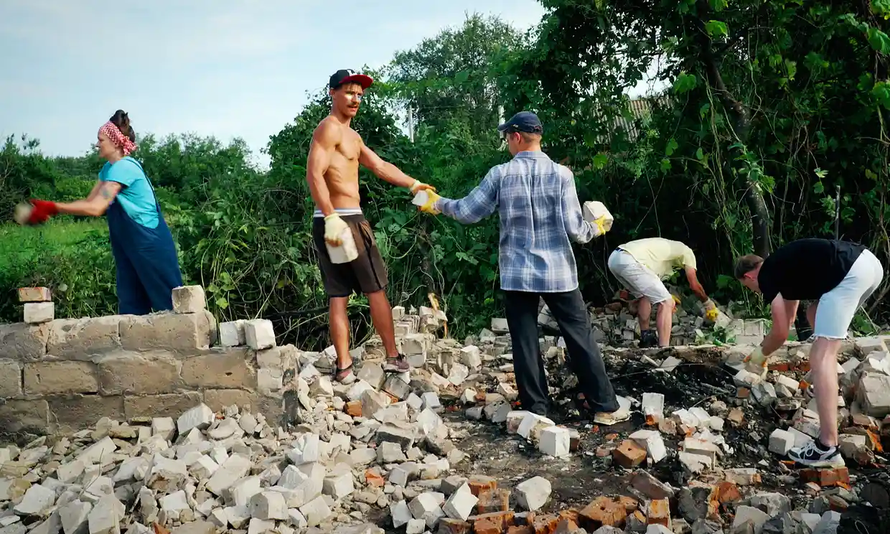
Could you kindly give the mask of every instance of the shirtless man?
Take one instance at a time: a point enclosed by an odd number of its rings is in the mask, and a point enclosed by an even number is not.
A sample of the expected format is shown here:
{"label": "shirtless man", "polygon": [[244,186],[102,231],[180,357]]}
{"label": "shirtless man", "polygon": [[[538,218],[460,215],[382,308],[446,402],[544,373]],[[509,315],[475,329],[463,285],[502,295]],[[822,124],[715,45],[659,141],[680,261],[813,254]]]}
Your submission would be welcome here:
{"label": "shirtless man", "polygon": [[[332,100],[332,111],[316,128],[311,142],[307,165],[307,179],[316,208],[313,219],[313,236],[324,281],[325,290],[329,298],[330,333],[337,355],[335,380],[346,384],[355,380],[349,348],[349,322],[347,312],[348,298],[354,292],[364,293],[369,301],[373,324],[382,341],[387,354],[385,370],[392,372],[404,372],[409,370],[408,362],[396,347],[391,307],[386,295],[387,270],[376,244],[370,225],[363,215],[360,205],[358,166],[363,165],[380,178],[392,184],[408,188],[413,193],[434,188],[408,176],[393,165],[384,161],[364,144],[361,136],[350,127],[351,119],[356,116],[364,91],[374,82],[370,77],[350,70],[339,70],[330,77],[329,90]],[[349,263],[333,264],[324,242],[337,246],[342,244],[340,236],[347,229],[351,231],[359,256]]]}

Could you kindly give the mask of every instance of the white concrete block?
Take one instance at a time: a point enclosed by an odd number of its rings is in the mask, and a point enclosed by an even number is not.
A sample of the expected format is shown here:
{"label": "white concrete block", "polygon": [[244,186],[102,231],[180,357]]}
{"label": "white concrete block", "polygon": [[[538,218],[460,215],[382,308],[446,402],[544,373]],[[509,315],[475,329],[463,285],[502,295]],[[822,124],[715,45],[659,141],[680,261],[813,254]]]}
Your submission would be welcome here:
{"label": "white concrete block", "polygon": [[198,313],[206,309],[206,301],[204,289],[201,285],[194,285],[190,286],[183,286],[177,287],[172,290],[173,313],[182,314]]}
{"label": "white concrete block", "polygon": [[663,415],[664,407],[664,395],[660,393],[643,393],[642,400],[642,410],[644,415],[648,418],[660,419]]}
{"label": "white concrete block", "polygon": [[125,515],[125,506],[113,496],[106,496],[98,501],[88,515],[88,526],[90,534],[120,534],[120,530],[119,526]]}
{"label": "white concrete block", "polygon": [[207,490],[218,496],[223,496],[222,492],[229,489],[239,480],[246,476],[251,467],[251,463],[250,459],[239,454],[233,454],[226,459],[214,473],[208,481],[206,485]]}
{"label": "white concrete block", "polygon": [[249,501],[250,514],[252,518],[263,520],[288,520],[288,510],[283,493],[272,491],[263,491],[252,496]]}
{"label": "white concrete block", "polygon": [[442,406],[439,399],[437,394],[434,392],[426,392],[421,395],[421,397],[423,404],[423,409],[429,409],[434,410]]}
{"label": "white concrete block", "polygon": [[550,481],[540,476],[537,476],[530,479],[526,480],[515,486],[513,493],[518,504],[524,509],[531,511],[535,511],[541,508],[548,500],[552,489]]}
{"label": "white concrete block", "polygon": [[342,467],[339,471],[335,468],[334,472],[324,478],[323,485],[323,493],[330,496],[337,501],[351,494],[355,490],[353,476],[350,468],[345,464],[341,464],[336,467]]}
{"label": "white concrete block", "polygon": [[477,497],[473,495],[468,484],[466,482],[452,493],[445,503],[442,509],[445,515],[450,518],[466,521],[478,501]]}
{"label": "white concrete block", "polygon": [[54,320],[54,302],[30,302],[24,304],[24,322],[31,324],[39,324],[49,322]]}
{"label": "white concrete block", "polygon": [[470,369],[479,369],[482,364],[480,349],[474,345],[464,346],[460,351],[460,363],[466,366]]}
{"label": "white concrete block", "polygon": [[59,514],[64,534],[77,534],[87,528],[88,516],[93,507],[92,503],[75,500],[62,505],[59,509]]}
{"label": "white concrete block", "polygon": [[393,523],[393,527],[397,529],[407,524],[412,520],[412,514],[405,500],[401,500],[390,505],[390,514]]}
{"label": "white concrete block", "polygon": [[235,320],[237,321],[224,322],[219,324],[219,333],[220,345],[226,347],[231,347],[242,346],[246,344],[245,323],[247,321],[241,320]]}
{"label": "white concrete block", "polygon": [[332,512],[324,497],[319,496],[298,509],[305,516],[308,527],[315,527],[319,525],[330,516]]}
{"label": "white concrete block", "polygon": [[795,437],[792,433],[781,429],[775,429],[769,437],[768,451],[784,456],[794,447]]}
{"label": "white concrete block", "polygon": [[441,508],[440,503],[436,495],[431,492],[427,492],[419,495],[412,500],[408,505],[410,511],[415,519],[423,519],[429,528],[432,528],[441,517],[444,517],[444,513]]}
{"label": "white concrete block", "polygon": [[635,441],[637,444],[646,449],[648,456],[652,458],[653,462],[657,463],[666,457],[667,453],[665,444],[661,435],[658,431],[642,429],[631,434],[629,438]]}
{"label": "white concrete block", "polygon": [[28,488],[21,501],[14,508],[15,514],[30,516],[39,516],[46,515],[46,513],[53,505],[55,501],[56,495],[53,490],[39,484],[35,484]]}
{"label": "white concrete block", "polygon": [[261,350],[270,348],[276,345],[273,323],[266,319],[255,319],[244,322],[245,341],[250,348],[254,350]]}
{"label": "white concrete block", "polygon": [[570,451],[570,431],[566,428],[556,426],[552,426],[544,429],[541,433],[538,448],[542,453],[555,457],[561,457],[569,455]]}
{"label": "white concrete block", "polygon": [[157,417],[152,419],[151,429],[152,435],[157,435],[166,440],[172,440],[176,432],[176,425],[172,417]]}
{"label": "white concrete block", "polygon": [[177,420],[177,427],[178,431],[181,436],[186,434],[194,428],[201,430],[208,428],[214,422],[214,412],[205,404],[201,404],[190,409],[183,413]]}

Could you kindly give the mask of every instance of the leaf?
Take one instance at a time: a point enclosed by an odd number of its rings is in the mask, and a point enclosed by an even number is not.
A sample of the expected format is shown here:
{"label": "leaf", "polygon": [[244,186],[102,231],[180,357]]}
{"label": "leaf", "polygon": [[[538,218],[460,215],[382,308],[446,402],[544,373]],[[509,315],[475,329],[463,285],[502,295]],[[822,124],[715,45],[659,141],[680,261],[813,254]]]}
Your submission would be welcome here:
{"label": "leaf", "polygon": [[665,150],[665,155],[669,157],[670,157],[679,146],[677,142],[674,138],[671,138],[668,142],[666,147]]}
{"label": "leaf", "polygon": [[593,164],[594,168],[599,170],[603,168],[607,165],[608,161],[608,156],[604,154],[597,154],[593,159]]}
{"label": "leaf", "polygon": [[225,310],[228,306],[228,301],[223,297],[218,297],[215,301],[216,305],[220,308]]}
{"label": "leaf", "polygon": [[828,175],[828,171],[820,168],[816,168],[813,173],[821,180],[825,179]]}
{"label": "leaf", "polygon": [[885,108],[890,109],[890,85],[888,82],[880,81],[875,84],[870,93],[877,103]]}
{"label": "leaf", "polygon": [[726,36],[728,35],[727,25],[724,22],[715,20],[709,20],[705,25],[706,31],[711,38]]}
{"label": "leaf", "polygon": [[883,54],[890,54],[890,38],[887,34],[876,28],[872,27],[868,27],[866,34],[869,44],[877,51]]}
{"label": "leaf", "polygon": [[671,161],[666,158],[661,160],[661,170],[664,171],[669,171],[671,168]]}
{"label": "leaf", "polygon": [[820,181],[815,183],[813,187],[814,193],[819,194],[820,194],[824,193],[824,184]]}
{"label": "leaf", "polygon": [[701,161],[702,160],[704,159],[704,155],[703,151],[701,147],[699,147],[696,151],[695,155],[697,159]]}
{"label": "leaf", "polygon": [[724,9],[728,6],[728,0],[709,0],[711,8],[718,12],[722,11]]}
{"label": "leaf", "polygon": [[690,74],[683,72],[681,72],[675,81],[673,87],[675,93],[682,94],[694,89],[698,83],[698,79],[694,74]]}
{"label": "leaf", "polygon": [[455,76],[455,82],[458,84],[462,84],[468,81],[470,73],[469,71],[465,70],[458,72]]}
{"label": "leaf", "polygon": [[704,118],[706,115],[710,110],[710,103],[706,102],[701,107],[699,111],[700,117]]}

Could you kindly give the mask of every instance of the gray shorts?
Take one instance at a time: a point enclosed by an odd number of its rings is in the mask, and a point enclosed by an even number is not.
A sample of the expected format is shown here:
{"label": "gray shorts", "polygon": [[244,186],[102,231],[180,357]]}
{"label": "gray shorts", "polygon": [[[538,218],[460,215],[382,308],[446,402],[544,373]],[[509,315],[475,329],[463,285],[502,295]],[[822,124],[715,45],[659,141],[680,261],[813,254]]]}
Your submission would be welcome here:
{"label": "gray shorts", "polygon": [[637,298],[646,297],[653,305],[672,300],[671,294],[657,275],[648,268],[639,262],[629,253],[617,248],[610,256],[608,260],[608,267],[612,274]]}

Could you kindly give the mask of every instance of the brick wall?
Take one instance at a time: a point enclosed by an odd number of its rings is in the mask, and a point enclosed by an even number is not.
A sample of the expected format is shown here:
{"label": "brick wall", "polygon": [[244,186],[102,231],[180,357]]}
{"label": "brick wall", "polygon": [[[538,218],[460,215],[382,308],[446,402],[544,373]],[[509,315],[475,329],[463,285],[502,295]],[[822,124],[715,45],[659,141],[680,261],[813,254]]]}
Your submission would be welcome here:
{"label": "brick wall", "polygon": [[283,381],[288,369],[295,369],[299,353],[292,345],[256,351],[246,346],[217,347],[217,324],[209,312],[201,309],[193,313],[165,313],[146,316],[116,316],[76,319],[59,319],[39,324],[20,323],[0,326],[0,396],[4,401],[0,406],[0,433],[28,433],[69,432],[94,424],[102,417],[126,420],[141,416],[177,416],[202,401],[215,411],[229,405],[250,406],[253,411],[264,413],[271,422],[280,419],[285,412]]}

